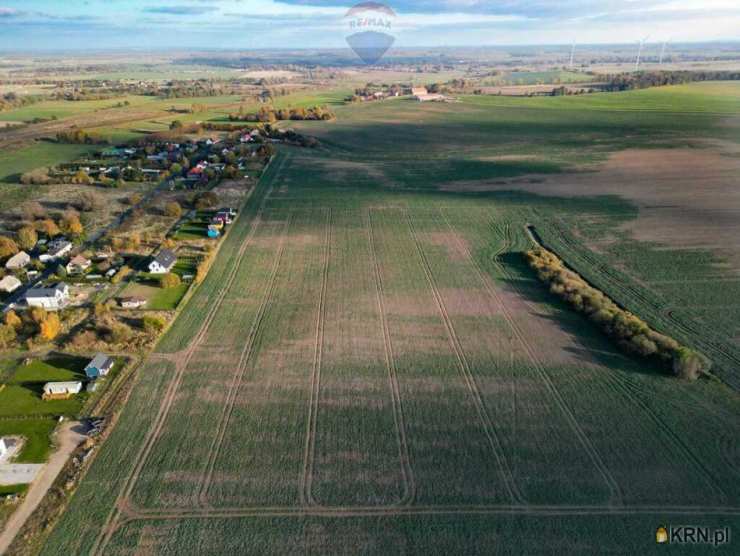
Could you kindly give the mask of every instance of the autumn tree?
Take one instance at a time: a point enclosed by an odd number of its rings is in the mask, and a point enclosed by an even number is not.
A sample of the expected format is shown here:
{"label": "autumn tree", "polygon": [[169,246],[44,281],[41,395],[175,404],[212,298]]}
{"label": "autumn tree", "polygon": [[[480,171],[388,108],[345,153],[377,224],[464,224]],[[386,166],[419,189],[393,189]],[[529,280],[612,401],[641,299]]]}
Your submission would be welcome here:
{"label": "autumn tree", "polygon": [[13,346],[16,338],[16,329],[9,325],[5,324],[5,325],[0,326],[0,349],[7,349]]}
{"label": "autumn tree", "polygon": [[79,215],[75,212],[69,211],[65,213],[60,222],[61,226],[61,228],[64,232],[73,236],[80,236],[84,232],[84,228],[80,220]]}
{"label": "autumn tree", "polygon": [[55,222],[51,218],[47,218],[39,221],[36,224],[37,229],[49,237],[54,237],[60,235],[61,231]]}
{"label": "autumn tree", "polygon": [[46,341],[51,341],[58,336],[61,330],[61,321],[56,313],[48,313],[46,317],[39,325],[39,337]]}
{"label": "autumn tree", "polygon": [[6,236],[0,236],[0,259],[10,257],[14,255],[19,252],[18,246],[14,240]]}
{"label": "autumn tree", "polygon": [[160,284],[162,288],[166,289],[170,289],[179,286],[181,283],[180,277],[176,274],[172,273],[167,273],[160,278]]}
{"label": "autumn tree", "polygon": [[17,331],[22,325],[22,321],[21,319],[14,310],[10,310],[5,314],[4,321],[5,326],[10,326]]}
{"label": "autumn tree", "polygon": [[32,249],[36,244],[38,240],[38,235],[35,229],[31,226],[23,226],[18,232],[17,237],[19,246],[23,249],[28,250]]}

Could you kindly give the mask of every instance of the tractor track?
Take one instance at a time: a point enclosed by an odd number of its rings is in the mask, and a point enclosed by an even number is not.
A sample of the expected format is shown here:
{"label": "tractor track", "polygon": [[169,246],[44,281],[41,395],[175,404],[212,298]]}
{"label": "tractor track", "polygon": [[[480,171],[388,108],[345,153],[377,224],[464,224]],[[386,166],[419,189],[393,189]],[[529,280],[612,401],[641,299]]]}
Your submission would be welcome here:
{"label": "tractor track", "polygon": [[[621,504],[622,494],[619,485],[581,427],[576,418],[545,370],[544,366],[524,334],[516,323],[508,308],[472,254],[466,246],[457,240],[461,249],[465,252],[489,294],[501,308],[502,314],[539,376],[589,457],[609,489],[613,501]],[[503,236],[504,240],[493,258],[493,262],[505,276],[510,276],[500,261],[500,255],[509,249],[511,242],[508,224],[505,224]],[[456,238],[458,233],[445,213],[440,209],[441,216]]]}
{"label": "tractor track", "polygon": [[332,208],[327,209],[325,240],[323,255],[322,283],[317,314],[315,334],[315,348],[311,379],[311,396],[309,408],[309,417],[307,421],[303,470],[300,487],[300,500],[302,506],[320,506],[313,497],[312,490],[315,456],[315,450],[321,379],[321,369],[322,365],[326,309],[326,296],[329,272],[332,234]]}
{"label": "tractor track", "polygon": [[283,226],[280,240],[266,288],[253,322],[244,347],[240,355],[231,384],[228,391],[222,414],[215,432],[215,437],[209,451],[205,474],[197,493],[197,503],[203,506],[208,506],[207,493],[212,483],[216,461],[221,451],[222,446],[234,408],[237,395],[249,362],[252,356],[256,338],[274,293],[276,281],[285,246],[286,237],[294,216],[290,213]]}
{"label": "tractor track", "polygon": [[512,500],[522,504],[526,503],[515,482],[510,468],[503,454],[503,449],[471,369],[468,361],[436,284],[428,260],[419,240],[409,213],[406,211],[406,218],[409,230],[422,264],[425,276],[444,324],[450,344],[454,352],[460,370],[478,414],[484,433],[488,440],[505,487]]}
{"label": "tractor track", "polygon": [[103,554],[106,546],[117,528],[117,521],[123,507],[131,506],[129,499],[168,416],[186,368],[196,349],[202,342],[226,295],[234,281],[243,257],[259,226],[266,203],[274,187],[274,182],[282,172],[289,157],[285,156],[281,161],[267,191],[251,224],[249,233],[242,243],[224,284],[203,321],[198,333],[187,349],[179,353],[175,360],[175,372],[162,400],[157,414],[146,438],[135,459],[134,465],[104,523],[100,533],[93,546],[91,554]]}
{"label": "tractor track", "polygon": [[297,506],[260,506],[237,508],[207,509],[184,509],[177,511],[166,511],[126,512],[122,520],[122,524],[144,521],[198,519],[226,519],[252,517],[316,517],[333,518],[356,517],[392,517],[422,515],[512,515],[535,516],[585,516],[608,515],[615,516],[638,515],[726,516],[740,516],[740,507],[736,506],[630,505],[613,506],[609,505],[522,505],[491,504],[487,505],[424,505],[403,507],[353,506],[328,508],[324,507],[308,508]]}
{"label": "tractor track", "polygon": [[397,505],[406,506],[413,504],[416,494],[416,486],[411,461],[405,418],[398,380],[392,341],[385,305],[385,293],[380,265],[378,259],[373,230],[371,212],[367,211],[364,224],[368,238],[368,246],[374,274],[377,305],[384,345],[386,367],[391,393],[394,421],[396,428],[400,462],[405,491]]}

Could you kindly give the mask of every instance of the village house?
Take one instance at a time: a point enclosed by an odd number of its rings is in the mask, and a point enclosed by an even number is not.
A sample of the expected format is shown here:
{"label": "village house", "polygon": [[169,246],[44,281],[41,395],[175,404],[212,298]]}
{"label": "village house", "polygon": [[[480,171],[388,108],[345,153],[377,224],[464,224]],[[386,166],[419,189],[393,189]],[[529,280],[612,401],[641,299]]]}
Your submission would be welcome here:
{"label": "village house", "polygon": [[46,400],[57,399],[65,399],[81,392],[82,388],[82,382],[71,381],[69,382],[49,382],[44,385],[42,399]]}
{"label": "village house", "polygon": [[69,300],[69,286],[64,283],[59,283],[50,288],[39,287],[29,289],[26,293],[26,301],[29,307],[38,307],[50,310],[58,310],[66,306]]}
{"label": "village house", "polygon": [[164,274],[170,272],[174,266],[177,260],[176,254],[171,249],[163,249],[153,258],[148,267],[151,274]]}
{"label": "village house", "polygon": [[66,266],[67,273],[72,275],[76,275],[83,274],[92,264],[90,260],[85,257],[81,255],[77,255],[72,258]]}
{"label": "village house", "polygon": [[20,251],[8,259],[5,265],[6,268],[10,270],[19,270],[25,268],[31,261],[31,257],[24,251]]}
{"label": "village house", "polygon": [[137,309],[147,304],[147,300],[141,297],[131,296],[120,299],[120,306],[125,309]]}
{"label": "village house", "polygon": [[22,285],[21,281],[14,276],[8,275],[0,280],[0,291],[7,293],[11,293],[17,289]]}
{"label": "village house", "polygon": [[84,369],[87,377],[90,379],[94,379],[105,376],[113,369],[115,362],[113,358],[101,353],[97,353]]}
{"label": "village house", "polygon": [[55,260],[65,256],[72,250],[72,243],[64,239],[56,239],[48,243],[48,249],[47,253],[41,255],[39,258],[42,262],[46,262]]}

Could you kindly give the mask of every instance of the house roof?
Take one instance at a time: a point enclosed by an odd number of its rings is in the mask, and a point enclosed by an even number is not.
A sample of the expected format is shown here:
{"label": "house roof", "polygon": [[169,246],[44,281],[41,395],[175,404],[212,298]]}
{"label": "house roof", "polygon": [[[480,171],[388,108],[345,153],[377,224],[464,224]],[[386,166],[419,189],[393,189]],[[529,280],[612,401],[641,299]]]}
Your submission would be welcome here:
{"label": "house roof", "polygon": [[12,266],[26,263],[30,260],[30,256],[24,251],[20,251],[8,259],[5,266]]}
{"label": "house roof", "polygon": [[171,267],[176,261],[177,257],[175,253],[171,250],[165,248],[160,251],[154,259],[154,262],[156,262],[161,266],[167,268]]}
{"label": "house roof", "polygon": [[86,265],[90,264],[90,260],[85,257],[81,255],[76,255],[76,256],[72,258],[69,262],[69,264],[76,265]]}
{"label": "house roof", "polygon": [[60,282],[50,288],[33,288],[29,289],[26,293],[26,298],[43,298],[56,297],[57,292],[65,292],[69,287],[65,284]]}
{"label": "house roof", "polygon": [[11,276],[5,276],[0,282],[0,290],[9,292],[13,291],[22,285],[21,281],[16,278],[17,277]]}
{"label": "house roof", "polygon": [[107,367],[113,363],[112,358],[103,353],[97,353],[94,357],[86,367],[87,368],[94,368],[99,369]]}
{"label": "house roof", "polygon": [[59,390],[78,389],[82,386],[81,382],[75,381],[69,381],[67,382],[49,382],[44,385],[44,390]]}

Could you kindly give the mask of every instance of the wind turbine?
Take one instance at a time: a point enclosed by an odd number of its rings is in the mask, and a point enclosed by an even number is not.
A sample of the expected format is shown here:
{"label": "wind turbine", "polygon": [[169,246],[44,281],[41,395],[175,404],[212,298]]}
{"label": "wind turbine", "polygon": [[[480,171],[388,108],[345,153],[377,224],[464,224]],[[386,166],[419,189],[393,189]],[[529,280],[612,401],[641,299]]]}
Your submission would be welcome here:
{"label": "wind turbine", "polygon": [[646,41],[647,41],[650,35],[648,35],[639,41],[639,45],[638,50],[635,66],[635,71],[638,71],[641,59],[642,50]]}
{"label": "wind turbine", "polygon": [[670,37],[668,40],[664,41],[662,47],[659,59],[659,65],[661,65],[662,66],[666,49],[667,46],[671,41]]}
{"label": "wind turbine", "polygon": [[575,40],[572,45],[571,53],[570,56],[569,69],[571,70],[573,69],[574,61],[574,57],[576,45],[576,44]]}

